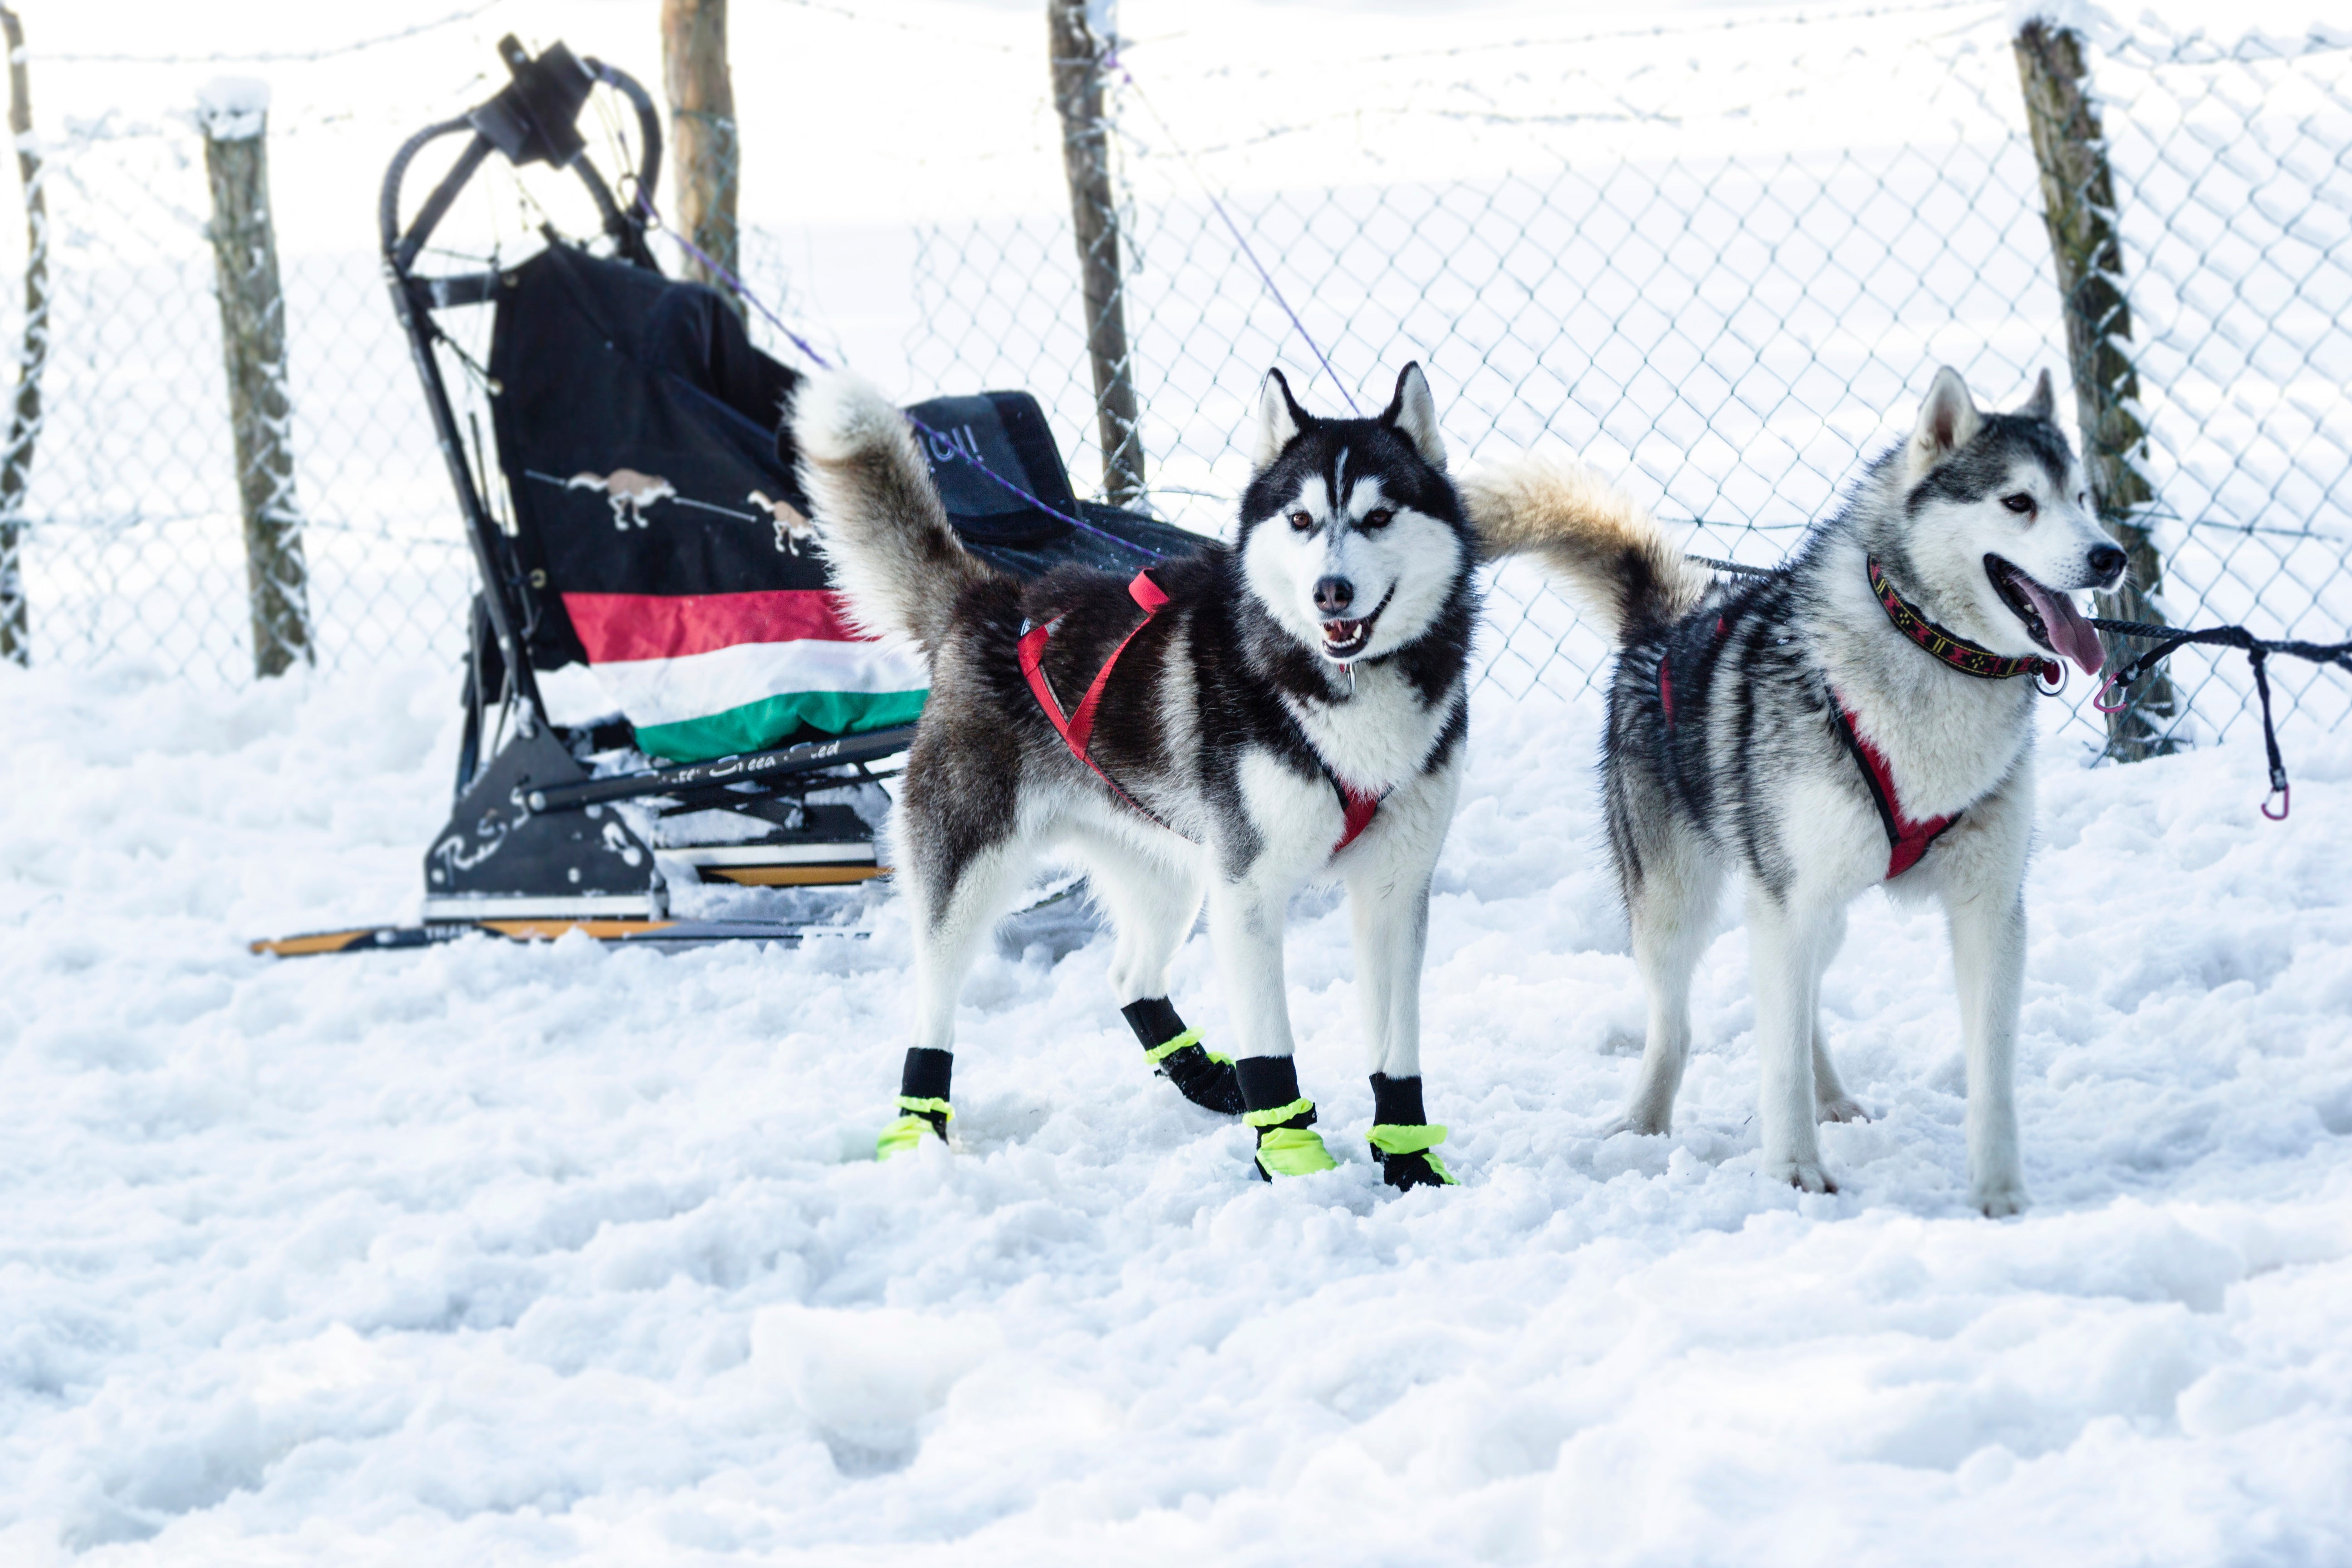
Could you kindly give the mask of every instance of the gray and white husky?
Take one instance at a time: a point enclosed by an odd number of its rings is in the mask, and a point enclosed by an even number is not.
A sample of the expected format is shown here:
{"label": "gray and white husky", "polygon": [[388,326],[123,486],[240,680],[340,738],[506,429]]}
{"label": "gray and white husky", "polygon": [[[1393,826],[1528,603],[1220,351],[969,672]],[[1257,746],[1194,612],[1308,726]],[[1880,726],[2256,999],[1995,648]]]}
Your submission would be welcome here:
{"label": "gray and white husky", "polygon": [[[917,922],[915,1030],[884,1155],[946,1132],[956,997],[976,948],[1041,858],[1077,864],[1118,931],[1110,980],[1149,1058],[1192,1100],[1256,1127],[1255,1168],[1268,1179],[1332,1167],[1293,1065],[1282,956],[1286,906],[1303,883],[1338,878],[1349,889],[1376,1104],[1370,1143],[1389,1184],[1402,1187],[1450,1182],[1423,1110],[1419,1061],[1419,989],[1432,872],[1454,810],[1466,731],[1465,665],[1475,611],[1474,541],[1449,479],[1427,381],[1409,365],[1378,418],[1318,419],[1299,407],[1278,372],[1267,377],[1237,539],[1127,577],[1066,567],[1025,585],[978,561],[956,539],[905,418],[855,378],[818,377],[798,392],[793,424],[814,523],[853,614],[867,630],[920,645],[933,679],[892,830]],[[1205,897],[1213,952],[1237,1035],[1237,1059],[1210,1054],[1168,1001],[1168,971]]]}
{"label": "gray and white husky", "polygon": [[1972,1202],[1991,1216],[2024,1208],[2012,1076],[2026,923],[2021,898],[2032,827],[2035,684],[2063,677],[2060,655],[2095,673],[2103,650],[2068,595],[2115,584],[2126,560],[2088,511],[2083,476],[2056,425],[2047,374],[2016,414],[1980,413],[1958,374],[1939,369],[1909,437],[1872,464],[1846,505],[1771,575],[1717,586],[1639,507],[1580,468],[1524,458],[1465,481],[1464,501],[1492,552],[1533,552],[1549,563],[1581,609],[1617,637],[1602,770],[1609,838],[1650,1006],[1643,1063],[1622,1129],[1665,1132],[1691,1042],[1686,994],[1728,870],[1742,883],[1751,942],[1765,1171],[1808,1191],[1834,1190],[1819,1152],[1815,1121],[1859,1119],[1825,1051],[1818,990],[1855,895],[1882,882],[1896,897],[1941,900],[1953,945],[1968,1085],[1967,1126]]}

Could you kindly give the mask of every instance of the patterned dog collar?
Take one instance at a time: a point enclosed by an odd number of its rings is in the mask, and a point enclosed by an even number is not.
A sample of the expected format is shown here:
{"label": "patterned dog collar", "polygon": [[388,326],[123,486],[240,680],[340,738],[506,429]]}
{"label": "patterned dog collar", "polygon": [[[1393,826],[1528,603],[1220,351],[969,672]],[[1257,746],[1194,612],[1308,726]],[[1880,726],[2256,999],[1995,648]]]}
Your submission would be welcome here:
{"label": "patterned dog collar", "polygon": [[1968,675],[1989,679],[2003,679],[2033,673],[2053,682],[2063,679],[2063,667],[2055,661],[2032,656],[2016,658],[2001,656],[1949,631],[1932,621],[1898,594],[1875,559],[1866,558],[1870,582],[1889,620],[1910,639],[1939,660]]}

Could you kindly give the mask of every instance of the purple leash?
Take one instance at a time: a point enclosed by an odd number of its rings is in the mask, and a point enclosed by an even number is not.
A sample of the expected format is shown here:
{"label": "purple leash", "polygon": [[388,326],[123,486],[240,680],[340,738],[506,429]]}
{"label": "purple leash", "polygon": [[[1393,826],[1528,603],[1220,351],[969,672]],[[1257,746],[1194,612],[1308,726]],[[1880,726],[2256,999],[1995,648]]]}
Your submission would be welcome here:
{"label": "purple leash", "polygon": [[1209,184],[1150,100],[1120,61],[1115,46],[1103,57],[1102,69],[1115,71],[1145,106],[1186,163],[1212,207],[1291,325],[1358,417],[1363,414],[1349,391],[1272,277],[1213,187]]}
{"label": "purple leash", "polygon": [[698,261],[708,272],[724,281],[739,299],[745,300],[798,348],[803,356],[821,369],[835,368],[818,350],[774,313],[749,288],[740,278],[681,233],[668,228],[641,190],[637,196],[637,205],[648,222]]}

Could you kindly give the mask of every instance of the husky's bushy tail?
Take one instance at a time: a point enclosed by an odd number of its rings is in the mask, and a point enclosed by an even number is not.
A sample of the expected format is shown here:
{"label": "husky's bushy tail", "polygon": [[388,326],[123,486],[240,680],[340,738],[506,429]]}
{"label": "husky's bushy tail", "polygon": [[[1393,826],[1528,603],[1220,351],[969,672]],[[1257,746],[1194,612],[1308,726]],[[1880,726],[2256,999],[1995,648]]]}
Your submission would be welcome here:
{"label": "husky's bushy tail", "polygon": [[911,426],[902,413],[869,384],[844,371],[810,377],[795,393],[792,431],[800,458],[800,478],[835,583],[860,629],[877,637],[911,639],[936,659],[959,595],[996,574],[964,548],[953,531]]}
{"label": "husky's bushy tail", "polygon": [[1571,603],[1621,645],[1679,619],[1696,606],[1711,580],[1706,572],[1687,561],[1645,509],[1599,476],[1573,462],[1548,456],[1526,455],[1484,468],[1458,484],[1459,493],[1486,552],[1493,557],[1535,553],[1557,574]]}

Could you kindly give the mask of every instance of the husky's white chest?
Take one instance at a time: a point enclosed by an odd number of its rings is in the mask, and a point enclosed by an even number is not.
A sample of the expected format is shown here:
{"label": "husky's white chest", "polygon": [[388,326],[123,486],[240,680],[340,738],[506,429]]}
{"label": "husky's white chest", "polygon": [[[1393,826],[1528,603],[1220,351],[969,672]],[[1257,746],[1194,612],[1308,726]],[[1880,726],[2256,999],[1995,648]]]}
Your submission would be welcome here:
{"label": "husky's white chest", "polygon": [[1328,767],[1344,782],[1366,793],[1380,794],[1394,788],[1420,772],[1465,696],[1459,677],[1437,703],[1424,704],[1417,689],[1392,667],[1356,668],[1354,695],[1334,703],[1317,703],[1286,698],[1286,705]]}
{"label": "husky's white chest", "polygon": [[2031,694],[2001,683],[1966,681],[1947,677],[1925,691],[1910,686],[1895,690],[1867,680],[1850,680],[1850,689],[1837,693],[1849,705],[1857,724],[1886,759],[1904,809],[1916,818],[1955,815],[1984,797],[2009,777],[2032,742]]}

